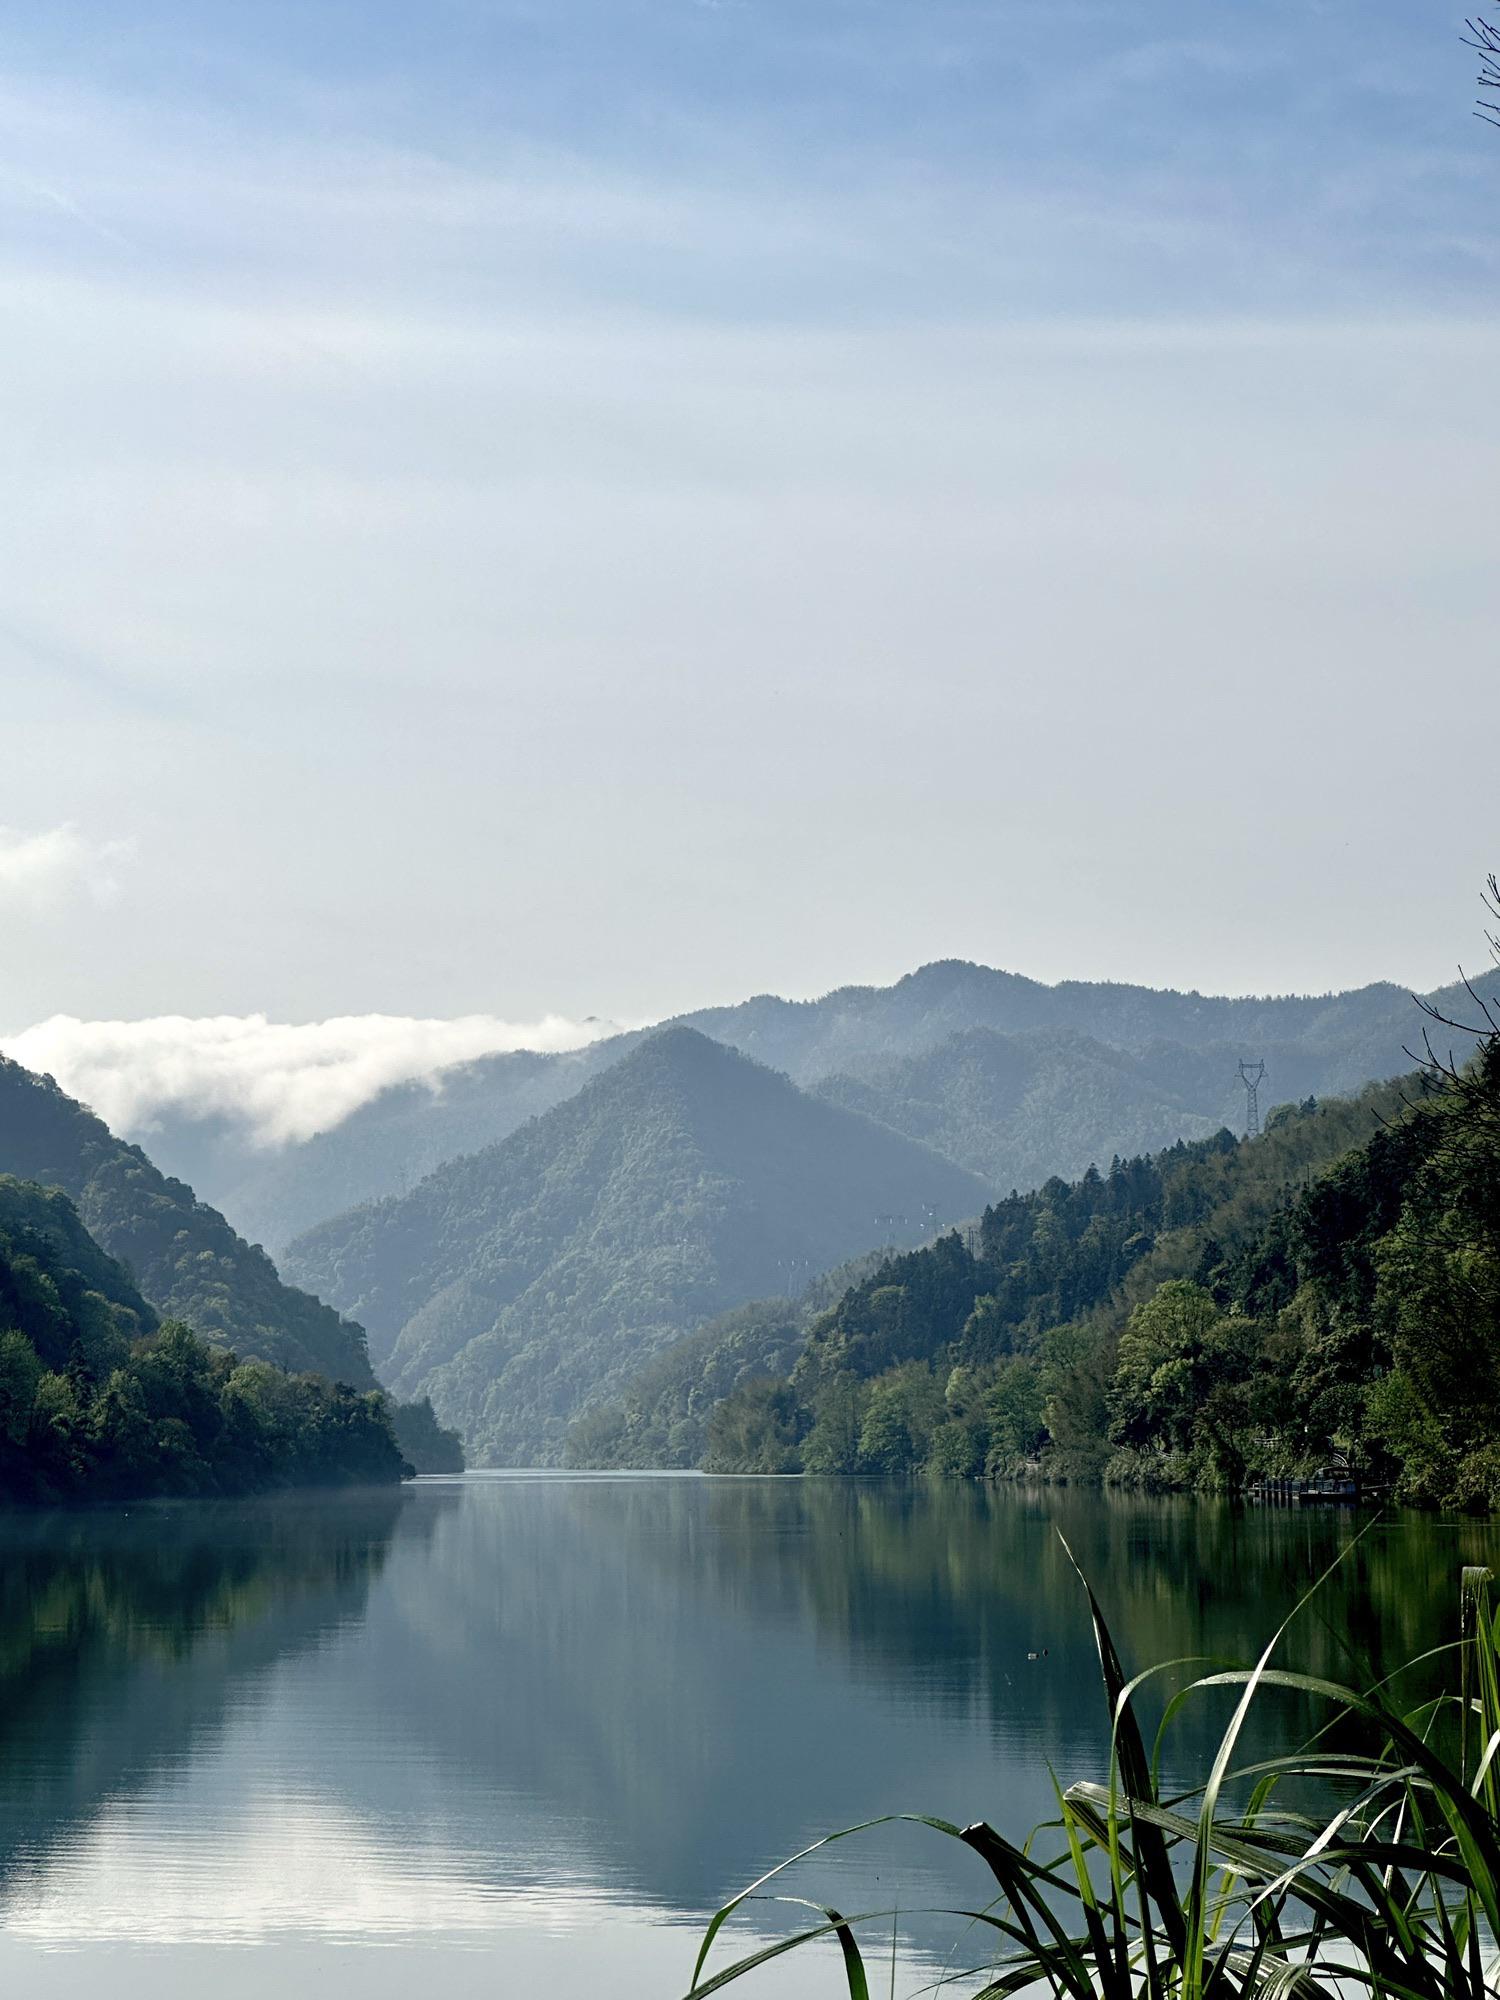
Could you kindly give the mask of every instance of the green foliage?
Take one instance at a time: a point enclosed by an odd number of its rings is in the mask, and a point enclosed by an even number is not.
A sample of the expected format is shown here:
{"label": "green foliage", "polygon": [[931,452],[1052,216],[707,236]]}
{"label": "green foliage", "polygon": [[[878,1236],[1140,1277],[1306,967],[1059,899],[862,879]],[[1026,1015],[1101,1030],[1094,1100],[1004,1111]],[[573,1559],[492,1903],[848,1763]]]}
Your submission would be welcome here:
{"label": "green foliage", "polygon": [[[950,1382],[949,1425],[932,1431],[934,1456],[883,1447],[875,1457],[953,1476],[1005,1476],[1039,1459],[1053,1476],[1114,1477],[1156,1485],[1236,1486],[1265,1456],[1263,1436],[1274,1434],[1276,1464],[1325,1452],[1348,1431],[1352,1371],[1369,1370],[1369,1348],[1342,1321],[1315,1334],[1317,1304],[1302,1287],[1303,1207],[1327,1202],[1318,1175],[1360,1142],[1386,1144],[1380,1120],[1401,1115],[1400,1089],[1386,1086],[1348,1104],[1287,1106],[1256,1142],[1238,1142],[1227,1132],[1065,1183],[1059,1178],[986,1209],[973,1248],[953,1232],[923,1250],[886,1259],[814,1322],[789,1380],[798,1397],[806,1470],[869,1470],[874,1459],[848,1437],[851,1401],[860,1405],[889,1374],[918,1361]],[[1182,1351],[1145,1360],[1149,1338],[1164,1339],[1174,1305],[1203,1321],[1201,1354],[1182,1329]],[[1121,1334],[1136,1307],[1145,1311],[1134,1337],[1122,1345]]]}
{"label": "green foliage", "polygon": [[460,1474],[465,1468],[465,1456],[461,1437],[457,1432],[440,1426],[429,1399],[423,1397],[413,1402],[392,1404],[391,1413],[393,1432],[402,1455],[418,1474]]}
{"label": "green foliage", "polygon": [[1154,1151],[1182,1138],[1206,1137],[1234,1110],[1230,1086],[1235,1076],[1235,1058],[1225,1049],[1205,1061],[1194,1050],[1153,1048],[1146,1056],[1112,1046],[1070,1028],[1041,1028],[1011,1035],[975,1026],[900,1060],[868,1058],[815,1086],[828,1100],[880,1121],[980,1173],[992,1188],[1032,1187],[1055,1175],[1078,1176],[1104,1150]]}
{"label": "green foliage", "polygon": [[[983,1184],[903,1139],[804,1094],[785,1079],[684,1028],[655,1034],[571,1099],[485,1152],[447,1164],[409,1194],[328,1223],[299,1242],[289,1268],[366,1324],[382,1373],[401,1394],[429,1394],[442,1421],[460,1427],[478,1463],[557,1462],[574,1419],[627,1393],[645,1364],[727,1310],[866,1249],[879,1214],[932,1199],[961,1215],[982,1205]],[[687,1360],[680,1395],[668,1373],[639,1391],[636,1410],[590,1417],[573,1450],[609,1462],[636,1463],[647,1448],[670,1456],[703,1449],[705,1413],[695,1362]],[[700,1354],[704,1376],[741,1378],[789,1359],[748,1328],[740,1349],[712,1334]]]}
{"label": "green foliage", "polygon": [[315,1298],[283,1284],[269,1256],[241,1239],[218,1212],[197,1201],[191,1188],[160,1173],[140,1149],[116,1138],[99,1119],[54,1084],[0,1057],[0,1172],[60,1189],[70,1197],[97,1249],[127,1266],[140,1290],[159,1312],[189,1321],[205,1340],[296,1370],[318,1371],[361,1388],[375,1387],[362,1331]]}
{"label": "green foliage", "polygon": [[869,1386],[850,1375],[834,1377],[820,1398],[817,1412],[802,1449],[801,1468],[814,1475],[854,1474],[860,1471],[865,1410],[869,1397]]}
{"label": "green foliage", "polygon": [[874,1380],[865,1406],[859,1440],[860,1470],[895,1477],[913,1472],[926,1463],[934,1434],[945,1419],[943,1393],[929,1367],[920,1362],[890,1370]]}
{"label": "green foliage", "polygon": [[709,1419],[705,1469],[715,1472],[783,1473],[799,1469],[799,1411],[794,1394],[785,1383],[760,1378],[746,1384],[736,1396],[718,1404]]}
{"label": "green foliage", "polygon": [[245,1360],[201,1341],[179,1320],[159,1323],[127,1275],[90,1240],[71,1202],[60,1191],[0,1178],[0,1500],[26,1502],[244,1493],[278,1486],[396,1482],[407,1470],[393,1434],[387,1400],[379,1390],[361,1392],[312,1374],[290,1375],[259,1359]]}
{"label": "green foliage", "polygon": [[714,1406],[749,1381],[787,1375],[805,1339],[804,1319],[794,1302],[780,1298],[746,1304],[718,1317],[652,1359],[633,1376],[622,1398],[587,1411],[570,1426],[564,1455],[568,1464],[604,1468],[690,1467],[700,1463],[707,1448],[709,1418]]}
{"label": "green foliage", "polygon": [[1087,1477],[1099,1475],[1107,1455],[1107,1439],[1111,1420],[1110,1393],[1113,1383],[1117,1343],[1111,1331],[1082,1323],[1069,1323],[1048,1331],[1040,1342],[1040,1385],[1043,1397],[1043,1424],[1047,1435],[1049,1456],[1059,1470]]}
{"label": "green foliage", "polygon": [[1031,1358],[1016,1357],[1000,1365],[982,1399],[979,1431],[985,1443],[983,1470],[991,1476],[1003,1476],[1036,1456],[1046,1439],[1046,1395],[1042,1368]]}
{"label": "green foliage", "polygon": [[[1283,1107],[1254,1143],[1217,1137],[1011,1197],[986,1210],[973,1251],[955,1235],[881,1266],[814,1323],[790,1378],[806,1469],[1012,1473],[1024,1467],[1149,1487],[1235,1491],[1256,1477],[1307,1473],[1336,1458],[1410,1502],[1489,1508],[1500,1501],[1500,1037],[1487,1037],[1466,1069],[1443,1084],[1426,1075],[1347,1104]],[[902,1400],[914,1366],[948,1381],[946,1417],[935,1425],[909,1421]],[[749,1412],[725,1419],[745,1438],[754,1425]]]}
{"label": "green foliage", "polygon": [[701,1465],[706,1450],[708,1418],[716,1404],[750,1381],[788,1375],[805,1343],[809,1328],[847,1289],[884,1263],[883,1253],[870,1253],[813,1278],[795,1301],[782,1296],[748,1303],[718,1316],[637,1368],[619,1399],[592,1405],[570,1426],[565,1447],[565,1463],[596,1468],[684,1468]]}

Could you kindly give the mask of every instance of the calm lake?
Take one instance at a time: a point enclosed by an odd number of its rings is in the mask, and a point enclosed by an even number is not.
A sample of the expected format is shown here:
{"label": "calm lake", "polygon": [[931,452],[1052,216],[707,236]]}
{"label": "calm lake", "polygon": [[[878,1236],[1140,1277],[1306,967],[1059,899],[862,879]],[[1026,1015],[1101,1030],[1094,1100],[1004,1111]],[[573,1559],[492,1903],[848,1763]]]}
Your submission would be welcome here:
{"label": "calm lake", "polygon": [[[73,1995],[102,1978],[127,2000],[327,1995],[664,1996],[685,1991],[704,1917],[731,1893],[818,1833],[885,1811],[911,1809],[1023,1831],[1050,1811],[1049,1762],[1062,1782],[1102,1774],[1106,1730],[1085,1606],[1058,1529],[1095,1583],[1128,1666],[1185,1653],[1248,1656],[1363,1522],[1337,1510],[1255,1511],[1054,1491],[637,1476],[472,1475],[387,1493],[0,1519],[0,1970],[30,1996]],[[1286,1659],[1344,1678],[1394,1664],[1454,1633],[1459,1566],[1500,1559],[1500,1532],[1485,1524],[1401,1517],[1377,1523],[1296,1627]],[[906,1828],[838,1845],[804,1866],[789,1887],[851,1910],[984,1901],[983,1871],[952,1843]],[[974,1947],[958,1927],[913,1915],[897,1923],[898,1991],[929,1981],[956,1937],[955,1968]],[[841,1990],[836,1956],[782,1960],[737,1990],[798,1996]],[[776,1913],[761,1908],[738,1942],[776,1931]]]}

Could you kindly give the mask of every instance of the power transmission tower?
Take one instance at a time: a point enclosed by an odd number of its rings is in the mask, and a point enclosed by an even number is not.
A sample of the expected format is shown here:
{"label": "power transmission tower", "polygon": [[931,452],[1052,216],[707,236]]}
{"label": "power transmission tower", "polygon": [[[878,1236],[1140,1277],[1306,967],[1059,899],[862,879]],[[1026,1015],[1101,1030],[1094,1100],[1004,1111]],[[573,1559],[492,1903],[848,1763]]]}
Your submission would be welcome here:
{"label": "power transmission tower", "polygon": [[1247,1137],[1258,1137],[1261,1129],[1258,1105],[1258,1089],[1266,1074],[1266,1067],[1264,1061],[1252,1063],[1241,1061],[1239,1065],[1239,1074],[1246,1090],[1247,1102]]}

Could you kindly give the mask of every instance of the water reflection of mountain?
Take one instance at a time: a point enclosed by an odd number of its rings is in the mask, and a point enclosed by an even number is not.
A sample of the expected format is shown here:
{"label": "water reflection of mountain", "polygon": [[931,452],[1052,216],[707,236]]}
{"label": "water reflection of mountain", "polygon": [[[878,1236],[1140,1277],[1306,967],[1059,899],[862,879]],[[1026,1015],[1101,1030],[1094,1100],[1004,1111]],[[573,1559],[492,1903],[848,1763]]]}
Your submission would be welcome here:
{"label": "water reflection of mountain", "polygon": [[[314,1805],[349,1835],[340,1864],[401,1887],[411,1925],[441,1926],[442,1884],[462,1883],[472,1912],[540,1891],[699,1913],[810,1835],[882,1810],[916,1808],[1023,1829],[1050,1810],[1049,1761],[1064,1780],[1100,1771],[1105,1738],[1092,1637],[1060,1527],[1098,1588],[1129,1661],[1193,1652],[1245,1657],[1356,1527],[1346,1515],[1247,1513],[1072,1494],[756,1480],[481,1478],[393,1494],[0,1525],[0,1871],[11,1886],[111,1803],[191,1765],[195,1837],[223,1845],[226,1899],[251,1892],[232,1870],[258,1868],[285,1911],[290,1829],[276,1814]],[[1298,1661],[1342,1676],[1354,1655],[1393,1663],[1451,1628],[1458,1566],[1496,1550],[1491,1529],[1397,1520],[1362,1542],[1294,1643]],[[887,1846],[832,1851],[824,1874],[883,1872]],[[267,1839],[235,1847],[231,1837],[256,1812]],[[188,1838],[184,1814],[163,1813],[172,1839]],[[906,1895],[923,1895],[933,1881],[905,1875]],[[319,1889],[300,1884],[304,1922]]]}
{"label": "water reflection of mountain", "polygon": [[411,1510],[404,1492],[379,1491],[229,1504],[174,1504],[67,1514],[0,1514],[0,1894],[43,1873],[59,1844],[76,1838],[105,1807],[139,1792],[213,1743],[235,1704],[246,1702],[277,1662],[320,1646],[330,1634],[358,1620],[394,1541],[430,1540],[438,1509]]}
{"label": "water reflection of mountain", "polygon": [[[366,1682],[358,1698],[442,1762],[470,1837],[488,1838],[499,1880],[563,1862],[664,1906],[700,1910],[809,1835],[880,1810],[918,1808],[1024,1827],[1050,1810],[1049,1760],[1065,1779],[1100,1771],[1105,1737],[1094,1650],[1080,1588],[1055,1530],[1061,1525],[1107,1605],[1125,1655],[1140,1662],[1186,1652],[1246,1657],[1355,1529],[1348,1517],[1104,1502],[1098,1496],[869,1487],[847,1483],[687,1480],[472,1482],[422,1560],[396,1564],[372,1606],[366,1643],[343,1669]],[[1361,1546],[1295,1644],[1298,1661],[1341,1676],[1362,1659],[1408,1658],[1451,1623],[1458,1564],[1495,1543],[1483,1528],[1457,1530],[1437,1563],[1430,1524],[1398,1523]]]}

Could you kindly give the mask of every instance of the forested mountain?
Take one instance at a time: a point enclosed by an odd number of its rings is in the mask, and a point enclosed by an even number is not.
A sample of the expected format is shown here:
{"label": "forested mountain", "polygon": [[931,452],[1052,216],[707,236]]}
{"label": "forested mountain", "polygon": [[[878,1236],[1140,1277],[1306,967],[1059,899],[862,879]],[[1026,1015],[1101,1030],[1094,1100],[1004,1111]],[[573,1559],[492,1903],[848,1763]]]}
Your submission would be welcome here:
{"label": "forested mountain", "polygon": [[266,1364],[209,1348],[178,1321],[160,1322],[125,1270],[93,1243],[66,1194],[0,1176],[0,1501],[36,1501],[254,1492],[273,1486],[396,1482],[407,1470],[392,1430],[387,1398],[308,1375],[289,1376]]}
{"label": "forested mountain", "polygon": [[309,1233],[288,1255],[291,1272],[364,1321],[381,1374],[404,1394],[429,1393],[441,1420],[458,1425],[481,1463],[551,1462],[561,1454],[567,1424],[590,1402],[607,1396],[650,1356],[725,1308],[801,1282],[869,1245],[895,1214],[911,1215],[910,1234],[979,1212],[986,1185],[904,1138],[800,1091],[786,1079],[683,1027],[653,1034],[576,1096],[484,1152],[448,1163],[407,1195],[365,1207]]}
{"label": "forested mountain", "polygon": [[126,1265],[145,1298],[164,1316],[184,1320],[207,1342],[296,1371],[314,1371],[364,1390],[375,1387],[362,1331],[316,1299],[281,1282],[275,1265],[263,1251],[244,1242],[217,1211],[198,1201],[191,1188],[160,1173],[141,1149],[117,1138],[101,1120],[48,1079],[0,1057],[0,1172],[61,1189],[71,1197],[87,1230],[108,1255]]}
{"label": "forested mountain", "polygon": [[1069,1029],[1042,1029],[1011,1035],[976,1027],[962,1031],[922,1054],[893,1060],[869,1059],[814,1086],[818,1095],[891,1126],[981,1175],[993,1189],[1032,1188],[1053,1174],[1076,1176],[1101,1156],[1157,1150],[1181,1138],[1204,1137],[1224,1121],[1204,1115],[1197,1105],[1227,1099],[1239,1085],[1236,1060],[1219,1049],[1181,1091],[1158,1050],[1154,1064]]}
{"label": "forested mountain", "polygon": [[[1338,1449],[1390,1460],[1368,1418],[1370,1390],[1395,1357],[1375,1302],[1381,1242],[1419,1198],[1429,1166],[1484,1125],[1450,1092],[1423,1099],[1419,1081],[1369,1090],[1358,1099],[1277,1111],[1262,1138],[1238,1142],[1228,1133],[1004,1200],[986,1211],[974,1252],[955,1235],[885,1264],[818,1320],[788,1377],[744,1386],[712,1414],[705,1463],[716,1469],[903,1471],[925,1464],[956,1473],[999,1472],[1039,1453],[1061,1470],[1164,1484],[1236,1484],[1253,1469],[1296,1468]],[[1464,1256],[1498,1223],[1475,1204]],[[1187,1443],[1203,1398],[1219,1431]],[[1220,1380],[1203,1356],[1219,1342]]]}
{"label": "forested mountain", "polygon": [[[1277,1101],[1349,1092],[1407,1069],[1413,1016],[1407,991],[1386,983],[1323,998],[1226,999],[1106,983],[1068,982],[1053,986],[962,961],[926,966],[889,987],[846,987],[807,1003],[765,996],[680,1017],[683,1024],[889,1122],[1008,1187],[1081,1171],[1090,1160],[1157,1146],[1243,1120],[1237,1065],[1242,1056],[1265,1059]],[[572,1095],[639,1045],[632,1032],[572,1054],[501,1054],[450,1068],[432,1080],[390,1087],[337,1127],[301,1144],[265,1151],[227,1123],[167,1118],[147,1136],[152,1155],[204,1190],[251,1237],[278,1252],[295,1236],[333,1213],[406,1189],[445,1160],[490,1145]],[[963,1065],[981,1100],[956,1113],[953,1075]],[[977,1031],[998,1039],[944,1052],[946,1044]]]}
{"label": "forested mountain", "polygon": [[222,1118],[200,1122],[174,1117],[164,1120],[149,1140],[154,1156],[168,1160],[172,1170],[205,1189],[248,1239],[277,1253],[315,1224],[372,1200],[407,1191],[449,1159],[481,1150],[577,1093],[590,1079],[615,1063],[641,1038],[631,1033],[570,1053],[513,1052],[452,1066],[429,1080],[392,1085],[336,1126],[304,1142],[271,1149],[247,1146],[242,1130]]}
{"label": "forested mountain", "polygon": [[598,1469],[690,1468],[701,1463],[708,1445],[708,1423],[717,1404],[747,1382],[787,1374],[801,1354],[814,1321],[850,1289],[887,1262],[888,1252],[871,1252],[816,1278],[794,1299],[783,1294],[734,1307],[664,1349],[631,1376],[623,1393],[613,1400],[595,1404],[569,1428],[564,1452],[568,1464]]}
{"label": "forested mountain", "polygon": [[1335,1455],[1411,1502],[1500,1507],[1500,1036],[1493,1015],[1476,1029],[1478,1051],[1466,1065],[1435,1065],[1351,1102],[1278,1111],[1262,1139],[1236,1142],[1229,1133],[1005,1200],[985,1212],[975,1254],[954,1234],[925,1250],[889,1261],[813,1324],[804,1351],[785,1377],[744,1383],[711,1414],[704,1463],[711,1469],[978,1473],[1001,1475],[1022,1465],[1156,1488],[1236,1489],[1252,1477],[1304,1473]]}

